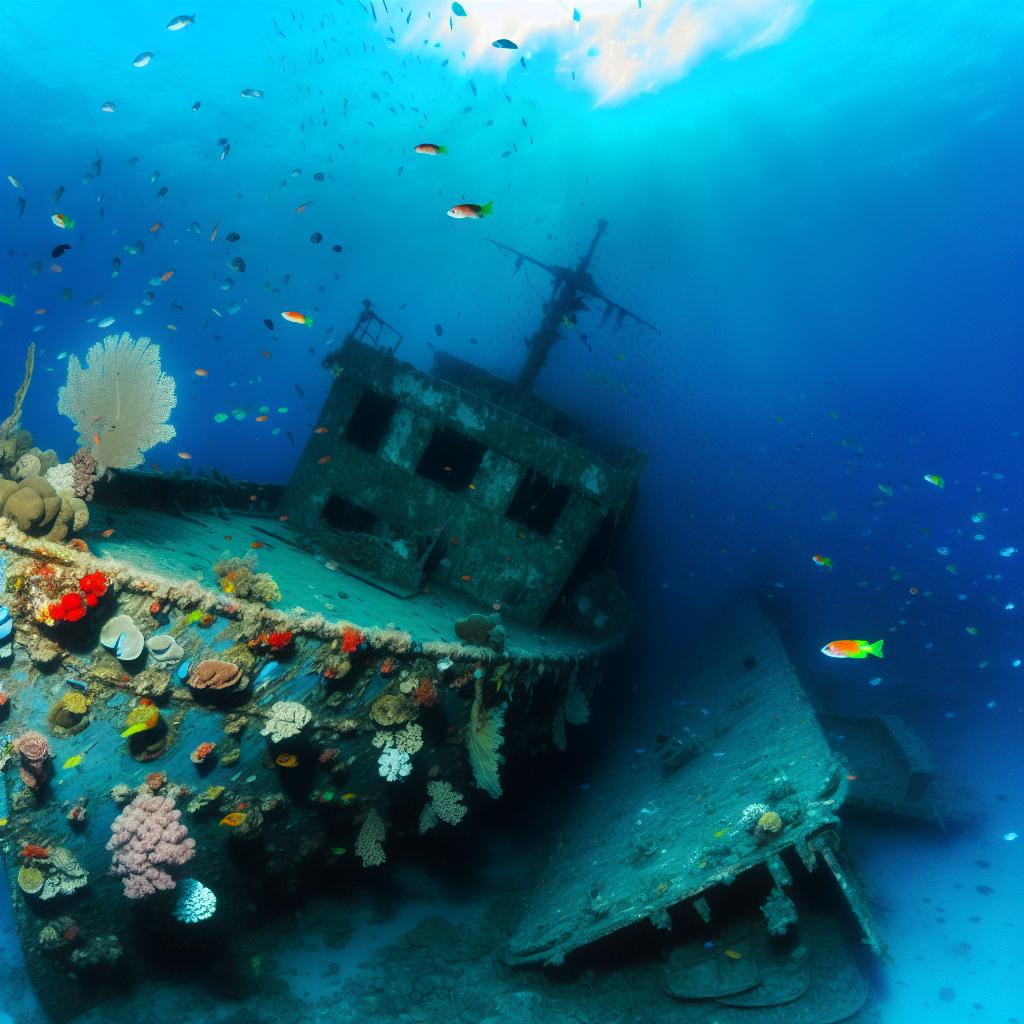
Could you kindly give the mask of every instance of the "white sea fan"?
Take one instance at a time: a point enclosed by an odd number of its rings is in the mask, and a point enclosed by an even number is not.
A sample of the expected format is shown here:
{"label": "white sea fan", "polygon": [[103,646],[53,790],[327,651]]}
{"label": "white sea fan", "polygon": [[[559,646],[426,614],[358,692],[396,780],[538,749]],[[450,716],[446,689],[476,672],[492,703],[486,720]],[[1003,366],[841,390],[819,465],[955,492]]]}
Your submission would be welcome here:
{"label": "white sea fan", "polygon": [[406,751],[393,747],[386,747],[378,758],[379,774],[389,782],[397,781],[401,778],[410,775],[412,767],[410,755]]}
{"label": "white sea fan", "polygon": [[133,339],[127,332],[118,337],[112,334],[90,347],[87,354],[87,366],[83,367],[75,355],[69,356],[67,383],[58,393],[58,411],[75,422],[80,445],[87,446],[100,468],[129,469],[143,464],[145,452],[156,444],[170,441],[177,433],[166,421],[176,404],[175,380],[160,369],[159,347],[146,338]]}

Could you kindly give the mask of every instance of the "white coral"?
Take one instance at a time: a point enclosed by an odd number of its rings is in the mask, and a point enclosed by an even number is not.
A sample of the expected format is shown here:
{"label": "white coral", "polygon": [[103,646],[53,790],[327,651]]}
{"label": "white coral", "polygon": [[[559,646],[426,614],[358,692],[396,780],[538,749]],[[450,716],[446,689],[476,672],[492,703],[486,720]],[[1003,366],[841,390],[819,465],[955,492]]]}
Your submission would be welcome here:
{"label": "white coral", "polygon": [[379,774],[389,782],[397,781],[411,773],[412,768],[410,755],[406,751],[393,747],[386,747],[378,758]]}
{"label": "white coral", "polygon": [[134,339],[125,332],[119,337],[112,335],[90,347],[87,354],[88,367],[84,368],[75,355],[69,356],[67,384],[58,392],[58,411],[75,422],[80,445],[88,446],[99,467],[121,469],[133,468],[144,463],[143,453],[158,443],[170,441],[177,431],[166,421],[176,404],[175,381],[160,368],[159,348],[147,338]]}
{"label": "white coral", "polygon": [[270,706],[267,720],[261,730],[261,734],[270,738],[272,742],[277,743],[294,736],[298,734],[312,718],[311,712],[301,703],[289,701],[279,701]]}
{"label": "white coral", "polygon": [[45,472],[45,478],[58,493],[67,490],[74,491],[75,471],[72,463],[63,463],[52,467]]}
{"label": "white coral", "polygon": [[217,905],[216,894],[208,887],[194,878],[186,878],[179,884],[179,894],[173,914],[176,920],[185,923],[197,923],[208,919],[215,913]]}

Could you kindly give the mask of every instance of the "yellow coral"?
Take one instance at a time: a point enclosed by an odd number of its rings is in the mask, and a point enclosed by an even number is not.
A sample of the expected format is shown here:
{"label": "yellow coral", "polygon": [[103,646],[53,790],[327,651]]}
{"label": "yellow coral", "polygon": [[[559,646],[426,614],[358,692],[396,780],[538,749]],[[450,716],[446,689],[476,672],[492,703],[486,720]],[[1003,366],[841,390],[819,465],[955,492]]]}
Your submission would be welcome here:
{"label": "yellow coral", "polygon": [[23,866],[18,873],[18,884],[20,889],[27,894],[36,894],[42,889],[44,882],[44,876],[42,871],[36,867],[28,866]]}
{"label": "yellow coral", "polygon": [[758,818],[757,827],[761,832],[779,833],[782,829],[782,820],[778,813],[771,811],[767,811]]}
{"label": "yellow coral", "polygon": [[70,713],[76,715],[84,715],[88,708],[88,703],[84,695],[79,692],[68,692],[62,699],[61,703],[64,709]]}

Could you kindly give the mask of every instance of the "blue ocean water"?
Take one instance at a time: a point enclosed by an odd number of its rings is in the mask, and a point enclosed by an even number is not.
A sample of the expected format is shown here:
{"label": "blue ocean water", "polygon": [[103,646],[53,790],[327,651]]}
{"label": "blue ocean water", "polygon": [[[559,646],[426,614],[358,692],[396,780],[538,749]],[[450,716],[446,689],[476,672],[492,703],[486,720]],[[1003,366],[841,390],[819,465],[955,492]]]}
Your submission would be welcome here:
{"label": "blue ocean water", "polygon": [[[1003,1020],[1024,1014],[1020,963],[1021,857],[1024,814],[1020,749],[1024,595],[1021,258],[1024,164],[1024,8],[1015,3],[635,2],[564,3],[450,5],[348,0],[332,3],[206,3],[180,32],[164,27],[180,11],[153,3],[5,3],[0,6],[0,80],[6,111],[0,185],[0,294],[16,297],[0,309],[0,397],[15,391],[27,342],[37,344],[37,367],[23,422],[41,444],[70,456],[76,434],[55,408],[68,360],[112,331],[152,337],[178,387],[174,442],[150,451],[146,462],[163,470],[212,468],[252,481],[287,481],[331,380],[320,360],[343,339],[366,298],[404,337],[399,355],[426,369],[437,347],[511,377],[548,295],[548,279],[489,244],[491,238],[551,263],[572,265],[603,217],[609,224],[591,268],[602,290],[659,328],[600,322],[600,309],[583,313],[555,349],[537,390],[585,422],[603,444],[628,441],[651,456],[618,566],[638,607],[626,676],[608,697],[640,715],[685,685],[674,673],[680,646],[700,644],[700,625],[733,595],[752,591],[776,606],[789,652],[815,698],[853,713],[901,713],[919,729],[946,770],[973,787],[981,820],[971,838],[941,846],[880,834],[864,855],[888,906],[896,960],[881,982],[891,1020]],[[819,654],[828,640],[885,638],[885,661],[841,661]],[[921,902],[985,883],[996,890],[945,915],[921,915]],[[492,203],[494,214],[479,221],[445,216],[456,203]],[[425,141],[448,147],[447,156],[414,153]],[[312,320],[310,327],[283,320],[291,309]]]}

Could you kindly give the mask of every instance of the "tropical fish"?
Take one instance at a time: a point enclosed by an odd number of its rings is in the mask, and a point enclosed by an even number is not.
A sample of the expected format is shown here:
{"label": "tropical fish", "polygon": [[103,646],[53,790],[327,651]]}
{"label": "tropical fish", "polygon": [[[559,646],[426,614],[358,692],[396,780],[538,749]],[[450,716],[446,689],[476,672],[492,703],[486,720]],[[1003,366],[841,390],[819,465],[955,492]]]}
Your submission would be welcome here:
{"label": "tropical fish", "polygon": [[275,764],[283,768],[292,768],[298,766],[298,758],[295,754],[287,753],[281,753],[275,759]]}
{"label": "tropical fish", "polygon": [[219,822],[220,826],[233,827],[237,827],[243,823],[246,819],[246,813],[236,811],[225,815]]}
{"label": "tropical fish", "polygon": [[138,722],[130,726],[120,733],[121,738],[128,738],[141,732],[149,730],[152,727],[148,720],[142,722]]}
{"label": "tropical fish", "polygon": [[264,94],[262,90],[251,88],[245,88],[241,90],[241,96],[247,98],[263,98]]}
{"label": "tropical fish", "polygon": [[15,296],[13,293],[9,295],[0,294],[0,303],[11,307],[15,306]]}
{"label": "tropical fish", "polygon": [[846,658],[861,659],[865,658],[870,654],[883,659],[883,650],[884,638],[874,643],[870,643],[864,640],[839,640],[830,642],[821,649],[821,653],[834,658]]}
{"label": "tropical fish", "polygon": [[111,316],[108,316],[99,321],[97,325],[98,327],[103,328],[109,327],[111,325],[115,322],[115,318]]}
{"label": "tropical fish", "polygon": [[831,570],[833,566],[832,560],[826,556],[815,554],[812,557],[812,561],[817,565],[825,568]]}
{"label": "tropical fish", "polygon": [[166,27],[171,31],[178,31],[190,25],[195,23],[195,15],[190,16],[186,15],[180,15],[171,20]]}
{"label": "tropical fish", "polygon": [[68,244],[62,244],[55,247],[51,252],[51,258],[57,259],[61,257],[64,253],[72,248],[72,246]]}
{"label": "tropical fish", "polygon": [[21,181],[16,177],[12,175],[7,175],[7,178],[12,187],[18,190],[24,190],[24,187]]}
{"label": "tropical fish", "polygon": [[77,767],[83,761],[83,755],[79,754],[69,756],[62,765],[62,769],[67,770]]}
{"label": "tropical fish", "polygon": [[203,368],[196,368],[194,371],[195,376],[204,377],[208,376],[208,371]]}
{"label": "tropical fish", "polygon": [[74,227],[75,222],[62,213],[57,213],[51,216],[52,223],[56,226],[63,229],[69,229]]}
{"label": "tropical fish", "polygon": [[493,201],[481,205],[469,203],[458,204],[447,211],[447,215],[454,219],[480,219],[486,216],[493,214]]}
{"label": "tropical fish", "polygon": [[512,41],[506,38],[501,38],[492,42],[492,47],[496,48],[513,50],[518,49],[518,45]]}
{"label": "tropical fish", "polygon": [[426,155],[448,155],[448,151],[447,146],[429,143],[423,143],[415,146],[414,151],[419,154]]}
{"label": "tropical fish", "polygon": [[147,66],[154,57],[154,53],[146,51],[139,54],[132,62],[133,66],[140,68]]}
{"label": "tropical fish", "polygon": [[192,455],[186,451],[178,451],[177,456],[181,459],[187,461],[192,459]]}
{"label": "tropical fish", "polygon": [[282,318],[291,323],[298,324],[303,324],[307,326],[312,326],[312,319],[297,311],[283,311],[281,314]]}
{"label": "tropical fish", "polygon": [[332,460],[332,455],[325,455],[317,460],[318,464],[325,465],[329,464]]}
{"label": "tropical fish", "polygon": [[451,8],[453,14],[458,17],[466,17],[467,13],[461,3],[453,2]]}
{"label": "tropical fish", "polygon": [[[112,101],[107,101],[102,104],[101,109],[102,112],[112,113],[117,111],[116,104]],[[87,183],[93,179],[87,175],[83,182],[83,183]]]}
{"label": "tropical fish", "polygon": [[934,474],[925,474],[923,478],[928,482],[941,489],[944,488],[944,480],[941,476]]}
{"label": "tropical fish", "polygon": [[196,112],[200,109],[201,105],[201,101],[196,101],[191,108],[192,112]]}
{"label": "tropical fish", "polygon": [[892,486],[884,484],[878,484],[878,490],[890,498],[894,492]]}

